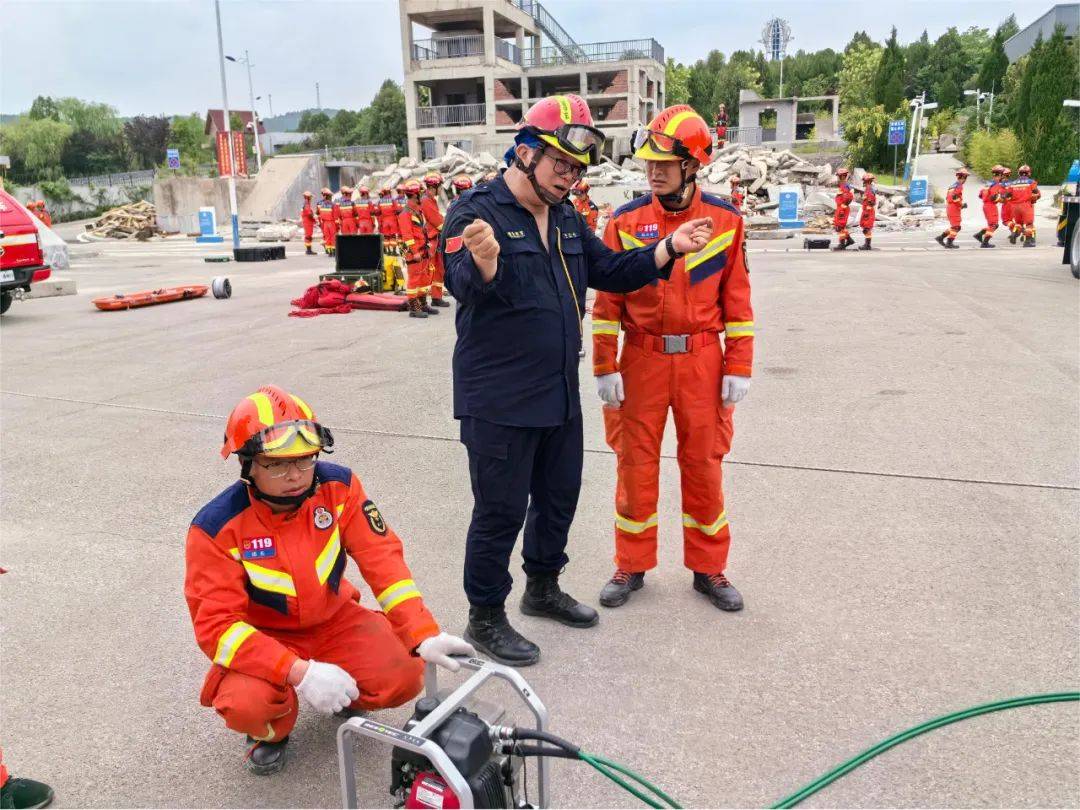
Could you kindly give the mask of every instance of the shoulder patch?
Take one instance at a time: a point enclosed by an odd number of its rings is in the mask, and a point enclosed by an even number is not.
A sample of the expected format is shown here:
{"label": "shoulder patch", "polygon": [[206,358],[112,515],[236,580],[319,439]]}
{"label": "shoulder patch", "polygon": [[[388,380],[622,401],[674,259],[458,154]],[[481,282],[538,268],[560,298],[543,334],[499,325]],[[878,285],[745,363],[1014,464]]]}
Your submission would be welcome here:
{"label": "shoulder patch", "polygon": [[192,525],[199,528],[212,538],[216,537],[226,524],[249,507],[250,503],[245,484],[241,481],[237,481],[218,495],[201,509],[192,521]]}
{"label": "shoulder patch", "polygon": [[381,536],[386,536],[388,529],[377,507],[370,499],[363,503],[362,508],[363,513],[372,531]]}
{"label": "shoulder patch", "polygon": [[701,198],[702,202],[722,208],[737,216],[741,217],[742,215],[730,202],[718,196],[708,193],[703,193]]}
{"label": "shoulder patch", "polygon": [[348,486],[351,482],[352,478],[352,472],[349,468],[339,465],[327,462],[320,461],[316,463],[316,475],[320,483],[331,482],[339,482]]}
{"label": "shoulder patch", "polygon": [[652,194],[651,191],[641,196],[628,202],[616,209],[612,216],[615,218],[648,205],[652,203]]}

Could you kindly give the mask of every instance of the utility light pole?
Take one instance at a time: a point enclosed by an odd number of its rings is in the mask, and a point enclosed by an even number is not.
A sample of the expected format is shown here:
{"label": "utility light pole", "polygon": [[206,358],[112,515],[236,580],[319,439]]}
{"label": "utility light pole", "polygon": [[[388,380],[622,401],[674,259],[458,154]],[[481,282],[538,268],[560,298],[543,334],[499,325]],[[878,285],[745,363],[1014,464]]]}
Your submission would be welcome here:
{"label": "utility light pole", "polygon": [[[215,7],[221,81],[223,100],[223,109],[224,127],[227,134],[227,142],[230,153],[230,166],[233,161],[231,153],[232,149],[230,114],[228,105],[224,55],[220,13],[220,0],[215,0]],[[235,178],[235,166],[228,176],[228,183],[233,243],[234,249],[238,249],[240,244],[239,233],[239,223],[237,197]]]}
{"label": "utility light pole", "polygon": [[244,52],[244,56],[241,60],[231,56],[224,57],[229,61],[242,63],[246,65],[248,78],[250,107],[252,119],[251,124],[253,130],[255,150],[257,163],[257,171],[261,171],[262,165],[262,154],[258,128],[258,117],[255,105],[255,98],[253,90],[252,77],[251,71],[253,66],[251,62],[246,48]]}

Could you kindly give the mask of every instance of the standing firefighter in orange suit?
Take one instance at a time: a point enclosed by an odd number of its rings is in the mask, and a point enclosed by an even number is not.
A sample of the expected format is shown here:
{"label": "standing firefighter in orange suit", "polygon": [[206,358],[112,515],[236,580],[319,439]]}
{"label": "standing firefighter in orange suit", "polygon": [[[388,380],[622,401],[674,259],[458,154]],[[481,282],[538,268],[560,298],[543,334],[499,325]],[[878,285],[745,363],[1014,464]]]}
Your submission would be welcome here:
{"label": "standing firefighter in orange suit", "polygon": [[1035,247],[1034,204],[1042,197],[1036,181],[1031,176],[1031,168],[1027,165],[1022,165],[1017,169],[1018,178],[1007,185],[1006,196],[1011,205],[1015,224],[1013,233],[1010,237],[1010,242],[1015,244],[1018,239],[1023,237],[1023,247]]}
{"label": "standing firefighter in orange suit", "polygon": [[314,255],[312,244],[314,230],[316,222],[316,217],[312,207],[311,202],[313,195],[310,191],[303,192],[304,202],[301,212],[301,221],[303,229],[305,250],[305,255]]}
{"label": "standing firefighter in orange suit", "polygon": [[1001,179],[1002,189],[1000,197],[1000,221],[1010,233],[1010,242],[1015,244],[1015,240],[1012,235],[1015,233],[1016,226],[1011,201],[1008,195],[1008,187],[1011,181],[1010,178],[1012,173],[1009,167],[1003,165]]}
{"label": "standing firefighter in orange suit", "polygon": [[[246,767],[257,773],[271,773],[282,768],[288,736],[297,719],[298,697],[323,714],[398,706],[412,699],[421,689],[423,660],[457,670],[452,654],[475,654],[465,641],[440,632],[406,564],[400,542],[350,469],[318,460],[335,442],[302,399],[269,385],[240,401],[228,419],[221,456],[237,455],[241,478],[199,511],[187,535],[185,593],[198,644],[213,663],[202,688],[201,705],[214,707],[230,729],[247,735]],[[378,613],[359,605],[359,591],[343,576],[348,556],[354,560],[382,610]]]}
{"label": "standing firefighter in orange suit", "polygon": [[741,213],[743,211],[743,207],[745,196],[741,189],[741,179],[739,175],[735,174],[730,179],[730,191],[731,203],[734,208]]}
{"label": "standing firefighter in orange suit", "polygon": [[360,186],[358,190],[359,195],[359,199],[355,201],[354,206],[355,213],[357,220],[357,232],[360,234],[371,234],[375,232],[374,221],[375,206],[370,197],[370,189],[365,186]]}
{"label": "standing firefighter in orange suit", "polygon": [[[680,225],[701,217],[711,218],[713,238],[699,251],[677,258],[670,277],[628,294],[598,293],[593,309],[594,371],[604,411],[607,441],[616,454],[618,474],[615,526],[616,572],[600,593],[600,603],[611,608],[622,604],[643,584],[645,572],[657,566],[657,506],[661,441],[670,409],[674,412],[682,487],[684,562],[694,573],[692,586],[723,610],[741,610],[743,598],[725,576],[730,536],[723,498],[721,463],[731,444],[733,407],[749,390],[754,329],[741,214],[723,199],[700,191],[696,172],[711,161],[712,137],[706,122],[687,105],[666,108],[633,138],[634,157],[644,161],[651,192],[619,208],[607,225],[604,241],[610,248],[626,250],[668,239]],[[621,355],[616,359],[620,327],[625,334]]]}
{"label": "standing firefighter in orange suit", "polygon": [[873,184],[877,176],[868,172],[863,177],[864,188],[861,199],[860,226],[864,239],[864,244],[857,249],[868,251],[872,250],[871,242],[876,215],[877,196]]}
{"label": "standing firefighter in orange suit", "polygon": [[431,258],[427,235],[427,225],[421,206],[420,197],[424,193],[418,180],[409,180],[402,187],[407,202],[398,215],[398,225],[402,247],[407,266],[407,283],[408,309],[410,317],[425,318],[429,315],[437,314],[438,310],[429,305],[427,298],[431,285]]}
{"label": "standing firefighter in orange suit", "polygon": [[380,233],[384,238],[384,243],[389,242],[396,243],[399,234],[398,219],[400,208],[392,196],[392,191],[390,187],[385,186],[380,189],[380,197],[377,203],[376,215]]}
{"label": "standing firefighter in orange suit", "polygon": [[357,221],[355,213],[355,204],[352,199],[352,195],[353,189],[348,186],[341,186],[341,196],[338,202],[338,209],[341,235],[353,235],[357,233]]}
{"label": "standing firefighter in orange suit", "polygon": [[598,223],[599,209],[589,196],[590,186],[586,180],[581,179],[571,188],[571,193],[574,199],[572,203],[574,208],[582,217],[590,229],[595,231]]}
{"label": "standing firefighter in orange suit", "polygon": [[973,235],[982,248],[992,248],[996,247],[990,241],[999,224],[999,211],[998,206],[1002,199],[1005,192],[1005,187],[1002,181],[1004,167],[996,164],[992,169],[992,179],[979,192],[979,196],[982,201],[983,213],[987,223],[985,227]]}
{"label": "standing firefighter in orange suit", "polygon": [[836,173],[838,178],[838,189],[835,198],[836,208],[833,221],[834,229],[838,235],[838,241],[833,250],[843,250],[854,244],[854,240],[850,237],[848,230],[848,222],[850,211],[850,206],[854,199],[854,194],[848,182],[849,171],[845,168],[839,168]]}
{"label": "standing firefighter in orange suit", "polygon": [[955,172],[956,180],[948,189],[945,196],[946,212],[949,223],[949,227],[934,239],[942,246],[949,249],[957,249],[954,240],[961,229],[962,219],[962,210],[968,206],[963,200],[963,187],[969,174],[968,170],[962,167]]}
{"label": "standing firefighter in orange suit", "polygon": [[439,206],[438,195],[444,178],[438,173],[430,173],[424,177],[425,192],[421,201],[421,209],[426,225],[426,237],[429,255],[431,280],[430,285],[431,305],[435,307],[450,307],[449,303],[444,300],[445,267],[442,252],[438,250],[438,246],[444,218]]}
{"label": "standing firefighter in orange suit", "polygon": [[321,190],[322,198],[317,207],[317,214],[323,238],[324,250],[327,255],[333,255],[335,251],[336,239],[339,217],[337,205],[332,201],[332,191],[325,186]]}

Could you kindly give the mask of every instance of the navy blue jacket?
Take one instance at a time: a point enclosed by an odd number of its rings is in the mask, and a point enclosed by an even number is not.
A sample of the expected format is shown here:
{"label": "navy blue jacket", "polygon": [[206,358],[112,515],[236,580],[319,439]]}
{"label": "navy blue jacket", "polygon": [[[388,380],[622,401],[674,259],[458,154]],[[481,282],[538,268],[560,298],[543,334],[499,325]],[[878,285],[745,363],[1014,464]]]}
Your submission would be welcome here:
{"label": "navy blue jacket", "polygon": [[[612,251],[597,237],[568,202],[550,208],[548,230],[550,253],[544,248],[533,214],[519,204],[501,176],[466,193],[450,208],[442,233],[446,285],[458,302],[456,317],[457,339],[453,361],[455,418],[471,417],[498,424],[521,427],[549,427],[561,425],[580,415],[578,350],[581,346],[586,287],[612,292],[631,292],[670,274],[672,262],[660,270],[655,267],[654,245],[621,252]],[[460,235],[477,217],[491,224],[501,248],[495,278],[485,284]]]}

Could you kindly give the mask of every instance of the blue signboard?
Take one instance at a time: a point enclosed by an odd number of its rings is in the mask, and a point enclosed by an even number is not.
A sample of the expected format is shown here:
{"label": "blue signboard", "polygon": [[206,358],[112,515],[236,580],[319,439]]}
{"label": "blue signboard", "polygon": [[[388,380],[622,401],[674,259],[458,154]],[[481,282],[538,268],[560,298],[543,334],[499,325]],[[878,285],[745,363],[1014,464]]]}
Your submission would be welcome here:
{"label": "blue signboard", "polygon": [[916,176],[911,179],[908,196],[908,202],[913,205],[924,205],[928,204],[928,176]]}
{"label": "blue signboard", "polygon": [[178,149],[167,149],[167,164],[170,169],[180,169],[180,158]]}
{"label": "blue signboard", "polygon": [[800,187],[796,185],[786,185],[779,188],[777,218],[781,227],[801,227],[805,224],[799,218]]}
{"label": "blue signboard", "polygon": [[198,215],[200,235],[196,238],[196,242],[203,243],[215,243],[222,242],[223,238],[217,234],[216,217],[216,210],[212,207],[200,207]]}
{"label": "blue signboard", "polygon": [[888,145],[900,146],[906,143],[906,120],[898,120],[896,121],[890,121],[888,127]]}

